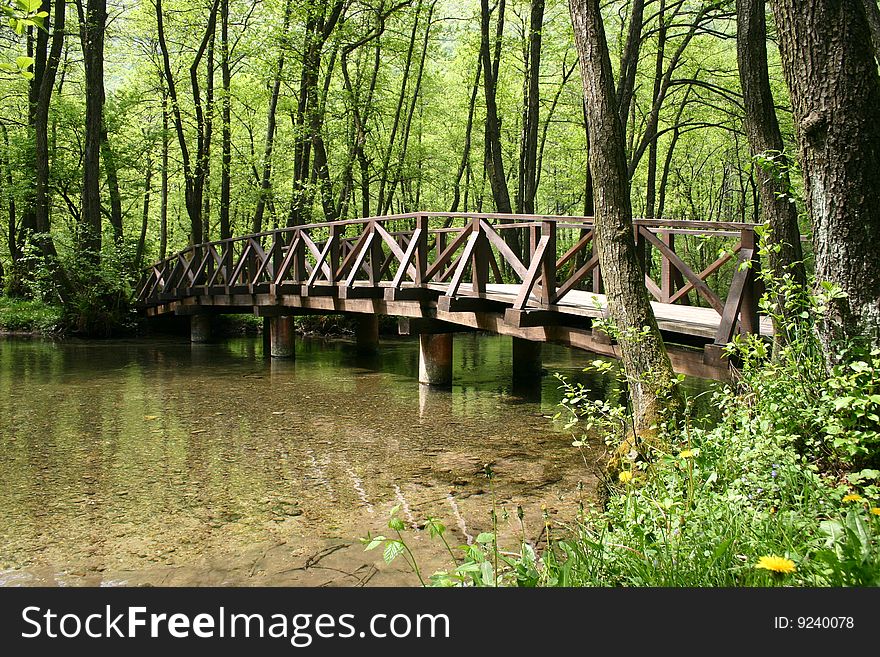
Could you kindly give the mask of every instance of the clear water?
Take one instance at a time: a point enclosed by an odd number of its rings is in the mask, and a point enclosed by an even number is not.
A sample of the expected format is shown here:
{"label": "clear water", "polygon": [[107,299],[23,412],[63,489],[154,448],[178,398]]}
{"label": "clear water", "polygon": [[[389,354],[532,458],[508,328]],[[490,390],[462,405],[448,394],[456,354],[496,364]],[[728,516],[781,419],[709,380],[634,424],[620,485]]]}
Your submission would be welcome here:
{"label": "clear water", "polygon": [[[377,356],[361,358],[347,340],[298,340],[295,362],[264,359],[260,338],[241,338],[210,345],[194,345],[175,339],[100,342],[0,340],[0,584],[11,585],[315,585],[416,584],[404,562],[385,565],[379,551],[364,553],[359,537],[386,532],[389,509],[399,504],[401,517],[414,527],[430,514],[446,521],[453,544],[462,544],[491,527],[489,511],[494,497],[502,514],[499,534],[515,546],[523,533],[516,516],[517,505],[525,510],[525,539],[540,542],[543,528],[542,505],[555,523],[565,524],[594,494],[600,447],[580,452],[552,418],[561,395],[553,371],[586,382],[582,369],[594,355],[545,344],[545,374],[540,383],[520,391],[511,385],[511,340],[496,336],[459,335],[455,337],[453,390],[429,390],[417,384],[418,350],[414,339],[385,339]],[[425,570],[446,566],[440,546],[421,534],[410,539]],[[588,381],[597,394],[612,394],[613,381]],[[488,463],[497,475],[491,484],[482,472]]]}

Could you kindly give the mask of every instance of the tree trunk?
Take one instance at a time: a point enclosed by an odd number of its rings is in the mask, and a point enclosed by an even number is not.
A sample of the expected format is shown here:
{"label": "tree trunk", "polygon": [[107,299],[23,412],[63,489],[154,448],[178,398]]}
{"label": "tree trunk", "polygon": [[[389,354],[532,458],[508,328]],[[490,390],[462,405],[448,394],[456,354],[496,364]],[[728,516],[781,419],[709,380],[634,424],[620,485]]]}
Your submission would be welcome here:
{"label": "tree trunk", "polygon": [[[767,66],[765,0],[737,0],[737,58],[743,97],[745,129],[753,156],[759,156],[773,162],[775,170],[771,171],[765,166],[756,166],[754,171],[759,187],[762,218],[769,225],[771,242],[779,248],[769,250],[768,259],[771,272],[778,280],[788,272],[798,285],[804,286],[806,282],[796,205],[791,197],[788,169],[789,164],[784,154],[784,144],[775,111]],[[785,322],[775,326],[775,335],[778,340],[784,340]],[[777,312],[785,313],[784,298],[777,299]]]}
{"label": "tree trunk", "polygon": [[880,344],[880,262],[876,242],[880,227],[880,135],[880,79],[875,58],[869,48],[870,34],[861,0],[817,0],[807,3],[796,0],[774,0],[773,4],[784,74],[790,91],[804,181],[806,207],[812,222],[817,280],[839,286],[846,296],[832,300],[819,330],[829,365],[839,360],[845,342]]}
{"label": "tree trunk", "polygon": [[229,239],[231,235],[230,217],[229,213],[231,200],[231,163],[232,157],[231,134],[231,75],[229,57],[229,38],[228,34],[229,12],[229,0],[222,0],[220,9],[221,15],[221,70],[222,86],[221,117],[221,169],[220,210],[219,219],[221,240]]}
{"label": "tree trunk", "polygon": [[611,64],[598,0],[571,0],[570,5],[576,45],[580,59],[590,142],[589,161],[595,192],[595,239],[611,317],[617,326],[621,358],[628,381],[633,410],[635,438],[650,441],[656,434],[657,425],[671,411],[676,411],[677,394],[674,375],[646,291],[643,272],[638,260],[635,246],[623,130],[616,106]]}
{"label": "tree trunk", "polygon": [[541,39],[543,30],[544,0],[532,0],[531,7],[527,56],[526,94],[524,100],[524,120],[520,159],[519,206],[518,210],[525,214],[534,214],[537,185],[538,137],[539,132]]}
{"label": "tree trunk", "polygon": [[404,123],[401,146],[399,152],[396,168],[386,200],[386,205],[383,214],[389,214],[392,199],[397,185],[401,178],[403,171],[413,119],[416,112],[416,106],[419,98],[429,43],[432,18],[436,4],[436,0],[430,4],[427,16],[421,55],[413,93]]}
{"label": "tree trunk", "polygon": [[107,184],[110,207],[110,221],[114,235],[114,240],[117,245],[121,244],[124,236],[123,229],[123,212],[115,156],[113,152],[105,124],[101,130],[101,152]]}
{"label": "tree trunk", "polygon": [[476,102],[482,70],[482,58],[480,54],[478,59],[476,72],[471,94],[469,105],[465,131],[465,139],[462,153],[462,157],[453,187],[453,200],[450,208],[450,212],[457,212],[461,198],[461,181],[470,160],[470,153],[471,149],[473,121]]}
{"label": "tree trunk", "polygon": [[[496,101],[497,80],[492,62],[490,44],[490,13],[488,0],[481,0],[481,51],[483,70],[484,90],[486,105],[486,144],[488,151],[488,174],[496,210],[502,213],[512,213],[512,208],[504,170],[503,156],[500,135],[500,124]],[[503,21],[504,0],[500,0],[498,21]]]}
{"label": "tree trunk", "polygon": [[285,4],[282,32],[272,89],[268,105],[266,135],[263,156],[263,167],[260,182],[260,191],[253,219],[252,232],[259,233],[263,231],[263,218],[265,206],[271,195],[272,156],[274,144],[276,121],[276,113],[280,90],[285,59],[286,46],[284,44],[289,26],[291,11],[291,0],[287,0]]}
{"label": "tree trunk", "polygon": [[141,226],[137,246],[135,258],[135,265],[137,272],[144,266],[144,260],[146,236],[148,226],[150,202],[151,198],[151,185],[153,169],[152,153],[148,149],[145,155],[145,166],[146,170],[145,175]]}
{"label": "tree trunk", "polygon": [[103,45],[106,16],[106,0],[88,0],[86,7],[78,0],[77,4],[81,23],[80,29],[85,71],[85,103],[86,107],[83,166],[82,206],[79,246],[85,257],[94,262],[99,262],[102,237],[102,209],[100,185],[100,161],[101,151],[104,95],[103,74]]}
{"label": "tree trunk", "polygon": [[161,167],[160,208],[160,234],[159,259],[164,260],[167,253],[168,224],[167,219],[168,215],[169,149],[169,120],[168,95],[163,84],[162,93],[162,134]]}

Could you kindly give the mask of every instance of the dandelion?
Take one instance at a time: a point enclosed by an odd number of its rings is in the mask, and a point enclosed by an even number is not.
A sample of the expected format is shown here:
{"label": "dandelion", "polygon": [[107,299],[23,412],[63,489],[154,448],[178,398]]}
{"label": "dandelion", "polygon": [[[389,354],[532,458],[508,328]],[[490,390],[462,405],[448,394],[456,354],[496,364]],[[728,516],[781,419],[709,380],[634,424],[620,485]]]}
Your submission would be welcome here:
{"label": "dandelion", "polygon": [[790,574],[796,570],[795,564],[792,560],[774,555],[766,555],[759,558],[758,562],[755,567],[759,569],[763,569],[778,574]]}
{"label": "dandelion", "polygon": [[632,471],[621,471],[618,476],[619,482],[625,484],[631,481],[633,477]]}
{"label": "dandelion", "polygon": [[846,495],[842,498],[842,502],[846,503],[851,502],[855,502],[857,503],[865,501],[863,497],[857,494],[852,493]]}
{"label": "dandelion", "polygon": [[694,452],[689,449],[685,449],[687,450],[684,450],[678,454],[679,458],[688,459],[686,458],[691,458],[694,456]]}
{"label": "dandelion", "polygon": [[880,507],[872,507],[869,511],[869,513],[873,515],[880,516]]}

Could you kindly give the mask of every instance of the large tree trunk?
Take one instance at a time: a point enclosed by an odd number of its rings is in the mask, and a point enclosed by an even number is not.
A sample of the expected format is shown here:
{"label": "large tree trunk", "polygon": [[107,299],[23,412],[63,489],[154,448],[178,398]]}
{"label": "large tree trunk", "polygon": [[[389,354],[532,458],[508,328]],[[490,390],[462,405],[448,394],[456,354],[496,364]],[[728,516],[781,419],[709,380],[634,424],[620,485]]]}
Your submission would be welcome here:
{"label": "large tree trunk", "polygon": [[847,295],[833,300],[819,329],[828,364],[838,361],[844,341],[880,344],[880,260],[876,243],[880,230],[880,113],[880,82],[876,61],[869,47],[870,34],[861,0],[773,0],[773,4],[784,74],[791,93],[793,115],[798,137],[806,206],[812,222],[817,280],[837,285]]}
{"label": "large tree trunk", "polygon": [[89,0],[84,10],[81,1],[77,3],[81,24],[80,29],[85,71],[85,102],[86,108],[83,165],[83,181],[81,210],[80,248],[87,258],[95,262],[100,261],[102,214],[100,183],[100,162],[104,96],[103,73],[103,53],[104,27],[106,20],[106,0]]}
{"label": "large tree trunk", "polygon": [[[496,210],[502,213],[513,212],[505,175],[500,134],[500,127],[496,99],[497,78],[492,62],[490,43],[490,13],[488,0],[481,0],[481,50],[486,108],[486,146],[488,150],[488,175]],[[503,22],[504,0],[500,1],[498,22]],[[517,231],[507,231],[515,234]]]}
{"label": "large tree trunk", "polygon": [[[800,286],[807,284],[798,224],[797,208],[790,198],[789,164],[784,154],[784,144],[776,116],[770,85],[767,62],[765,0],[737,0],[737,57],[744,104],[744,124],[752,154],[771,160],[776,164],[775,172],[759,165],[755,167],[755,176],[758,181],[762,215],[771,232],[771,242],[779,247],[769,250],[768,259],[772,274],[778,279],[788,272]],[[781,340],[785,334],[785,325],[776,325],[775,335]],[[779,312],[785,312],[784,298],[777,301]]]}
{"label": "large tree trunk", "polygon": [[544,0],[531,0],[528,47],[526,53],[526,67],[523,121],[523,134],[521,146],[519,180],[517,199],[518,211],[527,214],[534,214],[538,175],[537,171],[540,97],[540,67],[544,9]]}
{"label": "large tree trunk", "polygon": [[595,239],[611,316],[618,329],[621,359],[628,381],[634,416],[634,432],[637,439],[650,440],[656,433],[656,426],[670,410],[675,410],[675,378],[646,291],[643,272],[638,260],[633,234],[633,227],[623,128],[617,110],[610,58],[598,0],[571,0],[570,5],[576,45],[580,59],[589,133],[589,162],[595,193]]}

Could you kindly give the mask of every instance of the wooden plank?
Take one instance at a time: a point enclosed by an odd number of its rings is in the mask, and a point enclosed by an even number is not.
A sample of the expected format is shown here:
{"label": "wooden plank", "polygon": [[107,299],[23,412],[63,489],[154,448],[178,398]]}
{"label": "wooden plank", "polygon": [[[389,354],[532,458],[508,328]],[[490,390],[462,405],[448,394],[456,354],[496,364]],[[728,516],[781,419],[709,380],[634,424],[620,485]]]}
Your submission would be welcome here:
{"label": "wooden plank", "polygon": [[459,263],[451,280],[445,296],[454,296],[458,294],[458,291],[463,279],[464,274],[468,264],[471,259],[480,238],[480,234],[472,231],[469,236],[467,243],[463,252],[459,259]]}
{"label": "wooden plank", "polygon": [[599,262],[598,255],[594,254],[589,261],[585,264],[558,288],[554,303],[558,303],[571,289],[589,275],[589,273],[598,267]]}
{"label": "wooden plank", "polygon": [[[699,273],[698,277],[702,280],[704,280],[729,261],[735,253],[739,252],[742,247],[741,241],[735,245],[731,252],[727,252],[721,256]],[[689,282],[679,290],[668,298],[668,303],[675,303],[684,296],[694,289],[693,283]],[[678,271],[668,264],[666,265],[674,270],[672,271]],[[668,263],[668,260],[664,258],[664,263]]]}
{"label": "wooden plank", "polygon": [[[333,283],[333,273],[331,268],[325,262],[334,244],[335,241],[332,236],[325,242],[324,247],[317,257],[315,266],[306,284],[306,288],[312,288],[321,272],[324,272],[328,278],[328,282]],[[304,235],[307,245],[310,240]]]}
{"label": "wooden plank", "polygon": [[416,282],[418,277],[416,268],[410,266],[422,241],[422,236],[424,232],[422,228],[418,228],[414,231],[413,236],[407,249],[400,259],[401,264],[392,282],[393,289],[399,289],[402,284],[404,276],[409,272],[414,282]]}
{"label": "wooden plank", "polygon": [[728,296],[714,341],[715,345],[725,345],[731,340],[736,324],[737,315],[739,314],[745,288],[749,275],[749,268],[741,266],[752,259],[752,249],[741,249],[740,254],[740,265],[734,275],[729,291]]}
{"label": "wooden plank", "polygon": [[430,281],[438,271],[440,271],[452,255],[469,237],[473,229],[473,225],[469,224],[466,228],[461,231],[443,251],[437,258],[435,262],[428,267],[425,276],[425,281]]}
{"label": "wooden plank", "polygon": [[514,308],[520,310],[524,309],[527,304],[529,296],[536,282],[543,263],[544,257],[551,243],[550,237],[543,234],[539,241],[528,270],[522,284],[518,295],[514,303]]}
{"label": "wooden plank", "polygon": [[645,230],[643,234],[647,240],[655,246],[687,279],[693,283],[694,287],[701,296],[708,301],[711,306],[721,315],[724,310],[724,303],[715,295],[704,281],[698,277],[684,261],[672,251],[655,235],[649,231]]}
{"label": "wooden plank", "polygon": [[480,226],[490,244],[496,247],[503,258],[511,267],[516,274],[523,280],[527,272],[527,268],[517,256],[502,237],[494,230],[492,226],[483,220],[480,220]]}
{"label": "wooden plank", "polygon": [[583,248],[593,240],[594,234],[593,230],[591,228],[587,233],[578,240],[556,263],[557,271],[580,252]]}

